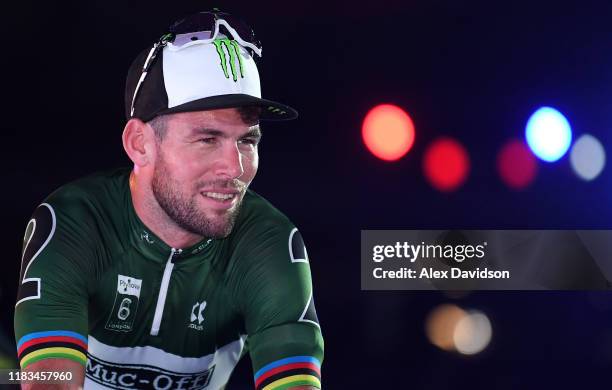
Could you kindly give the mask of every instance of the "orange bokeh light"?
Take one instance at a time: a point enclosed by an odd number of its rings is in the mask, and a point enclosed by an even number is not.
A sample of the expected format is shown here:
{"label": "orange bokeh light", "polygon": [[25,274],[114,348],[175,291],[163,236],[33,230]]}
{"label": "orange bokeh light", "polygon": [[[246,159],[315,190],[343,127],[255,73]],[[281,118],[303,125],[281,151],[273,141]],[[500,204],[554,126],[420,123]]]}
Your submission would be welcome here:
{"label": "orange bokeh light", "polygon": [[365,144],[372,154],[381,159],[388,161],[394,161],[399,159],[405,155],[411,148],[414,142],[415,132],[414,126],[412,120],[406,112],[397,106],[389,104],[383,104],[377,106],[370,110],[364,119],[362,127],[362,137]]}

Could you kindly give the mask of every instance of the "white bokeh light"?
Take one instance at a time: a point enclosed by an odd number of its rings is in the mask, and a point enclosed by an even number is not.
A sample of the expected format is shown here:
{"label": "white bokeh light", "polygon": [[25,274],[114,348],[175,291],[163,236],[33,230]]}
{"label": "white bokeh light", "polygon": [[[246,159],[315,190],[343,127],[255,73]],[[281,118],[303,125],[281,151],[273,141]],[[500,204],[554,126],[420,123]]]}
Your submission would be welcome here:
{"label": "white bokeh light", "polygon": [[470,311],[467,315],[461,318],[454,329],[453,337],[456,350],[462,354],[471,355],[479,353],[487,347],[490,342],[492,335],[492,329],[491,324],[488,318],[484,313],[477,311]]}
{"label": "white bokeh light", "polygon": [[542,107],[532,114],[527,123],[525,133],[527,144],[534,154],[539,158],[547,162],[554,162],[560,159],[568,150],[571,144],[572,134],[571,126],[563,114],[557,110],[551,107]]}
{"label": "white bokeh light", "polygon": [[602,171],[605,165],[606,158],[605,149],[598,139],[593,136],[588,134],[584,134],[575,141],[570,154],[570,160],[572,168],[577,176],[587,181],[595,179]]}

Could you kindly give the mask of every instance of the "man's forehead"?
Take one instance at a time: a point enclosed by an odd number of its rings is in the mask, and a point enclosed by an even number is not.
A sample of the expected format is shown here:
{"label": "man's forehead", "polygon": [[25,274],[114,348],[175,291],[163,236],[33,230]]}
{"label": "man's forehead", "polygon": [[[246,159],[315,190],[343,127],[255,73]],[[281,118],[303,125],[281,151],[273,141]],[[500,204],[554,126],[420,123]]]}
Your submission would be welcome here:
{"label": "man's forehead", "polygon": [[245,123],[243,118],[238,109],[234,108],[227,108],[225,109],[220,109],[180,113],[176,113],[168,115],[170,122],[170,127],[181,127],[190,132],[200,132],[204,129],[213,129],[225,133],[260,131],[258,120],[251,123]]}
{"label": "man's forehead", "polygon": [[240,111],[236,108],[224,108],[222,109],[216,109],[186,112],[174,113],[169,115],[171,118],[179,121],[190,122],[200,122],[204,121],[208,122],[212,121],[217,122],[240,122],[241,118]]}

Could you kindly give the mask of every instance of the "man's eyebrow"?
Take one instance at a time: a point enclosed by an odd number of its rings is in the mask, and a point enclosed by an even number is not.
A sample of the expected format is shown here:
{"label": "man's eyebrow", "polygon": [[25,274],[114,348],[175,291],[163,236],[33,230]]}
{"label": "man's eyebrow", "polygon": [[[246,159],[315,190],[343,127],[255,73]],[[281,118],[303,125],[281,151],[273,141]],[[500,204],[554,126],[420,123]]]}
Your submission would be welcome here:
{"label": "man's eyebrow", "polygon": [[[224,138],[228,137],[226,133],[220,130],[212,128],[195,128],[191,131],[193,135],[208,135]],[[261,137],[261,130],[258,125],[250,128],[250,130],[243,134],[240,138],[251,137]]]}
{"label": "man's eyebrow", "polygon": [[201,128],[197,127],[192,129],[192,134],[195,135],[207,135],[223,137],[225,136],[225,133],[219,130],[211,128]]}
{"label": "man's eyebrow", "polygon": [[244,134],[241,138],[253,137],[257,138],[261,138],[261,134],[262,135],[260,127],[258,125],[253,127],[250,130]]}

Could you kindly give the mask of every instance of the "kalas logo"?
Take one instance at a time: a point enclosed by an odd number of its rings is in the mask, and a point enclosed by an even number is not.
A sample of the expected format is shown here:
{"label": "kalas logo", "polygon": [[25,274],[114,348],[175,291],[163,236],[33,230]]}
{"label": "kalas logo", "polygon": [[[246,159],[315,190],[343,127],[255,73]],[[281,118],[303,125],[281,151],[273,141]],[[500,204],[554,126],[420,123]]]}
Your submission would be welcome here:
{"label": "kalas logo", "polygon": [[[188,324],[188,328],[194,329],[200,331],[204,329],[202,323],[204,320],[203,312],[205,309],[207,304],[206,300],[202,302],[196,302],[193,306],[191,311],[190,320],[191,324]],[[197,320],[197,325],[196,323]]]}

